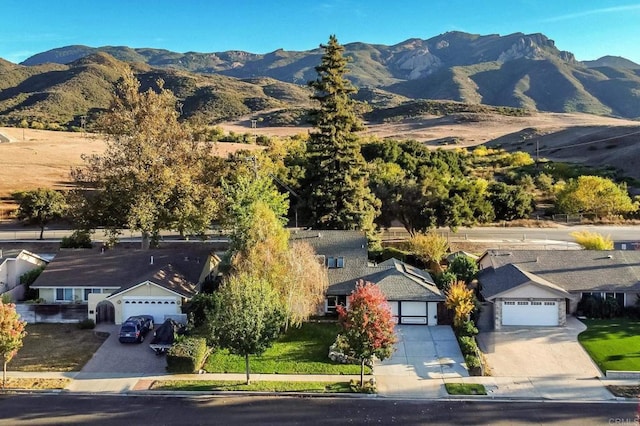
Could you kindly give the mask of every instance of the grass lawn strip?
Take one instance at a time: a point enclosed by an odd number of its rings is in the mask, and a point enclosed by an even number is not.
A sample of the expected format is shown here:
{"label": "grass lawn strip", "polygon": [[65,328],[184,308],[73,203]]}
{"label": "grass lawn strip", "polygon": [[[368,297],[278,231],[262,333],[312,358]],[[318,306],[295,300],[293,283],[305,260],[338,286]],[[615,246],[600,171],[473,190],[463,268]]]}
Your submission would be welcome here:
{"label": "grass lawn strip", "polygon": [[640,398],[640,385],[620,385],[622,386],[614,385],[610,385],[606,387],[609,391],[617,397],[632,398]]}
{"label": "grass lawn strip", "polygon": [[187,391],[247,391],[270,392],[300,392],[323,393],[348,393],[352,392],[351,388],[348,382],[298,382],[272,381],[266,381],[254,382],[249,385],[241,381],[208,380],[180,381],[162,380],[164,381],[155,381],[149,389],[154,390]]}
{"label": "grass lawn strip", "polygon": [[487,395],[486,389],[483,384],[463,383],[445,383],[445,387],[449,395]]}
{"label": "grass lawn strip", "polygon": [[70,379],[62,378],[57,378],[53,379],[49,378],[7,378],[6,389],[9,390],[23,389],[30,390],[64,389],[71,381]]}
{"label": "grass lawn strip", "polygon": [[640,371],[640,358],[638,354],[640,350],[640,322],[622,318],[609,320],[587,320],[583,321],[588,328],[578,336],[578,339],[593,360],[604,373],[608,370],[631,371]]}
{"label": "grass lawn strip", "polygon": [[80,330],[76,324],[28,324],[26,328],[27,334],[23,341],[23,346],[8,364],[8,369],[13,371],[38,372],[59,371],[63,372],[80,370],[107,338],[98,336],[91,330]]}
{"label": "grass lawn strip", "polygon": [[[354,365],[334,363],[328,357],[329,347],[333,344],[338,333],[338,326],[334,323],[305,323],[299,328],[291,328],[282,336],[261,356],[250,356],[251,373],[274,374],[325,374],[360,375],[360,365]],[[219,350],[212,353],[206,361],[204,369],[210,373],[245,373],[244,357],[229,354],[227,350]],[[370,369],[366,367],[365,373],[370,374]]]}

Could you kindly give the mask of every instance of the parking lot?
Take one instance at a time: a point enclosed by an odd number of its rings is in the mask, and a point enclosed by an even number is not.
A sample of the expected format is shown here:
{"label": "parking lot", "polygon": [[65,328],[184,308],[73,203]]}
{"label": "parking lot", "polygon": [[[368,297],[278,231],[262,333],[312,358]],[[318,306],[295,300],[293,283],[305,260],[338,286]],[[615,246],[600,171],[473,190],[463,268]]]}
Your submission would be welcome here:
{"label": "parking lot", "polygon": [[162,374],[166,372],[166,361],[165,356],[156,356],[154,351],[148,346],[153,336],[153,330],[148,334],[143,343],[122,344],[118,340],[119,325],[107,324],[100,324],[96,327],[96,331],[101,331],[110,333],[109,337],[94,354],[81,371],[83,373],[117,373],[147,375]]}

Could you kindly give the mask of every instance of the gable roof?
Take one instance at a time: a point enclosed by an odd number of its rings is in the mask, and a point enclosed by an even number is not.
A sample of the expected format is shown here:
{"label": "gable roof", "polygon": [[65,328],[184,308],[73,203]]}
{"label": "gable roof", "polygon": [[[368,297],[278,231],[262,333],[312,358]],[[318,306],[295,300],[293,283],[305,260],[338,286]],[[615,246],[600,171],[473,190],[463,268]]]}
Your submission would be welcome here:
{"label": "gable roof", "polygon": [[20,259],[30,258],[34,259],[39,262],[47,264],[50,260],[40,255],[36,254],[24,249],[10,249],[8,250],[4,249],[0,249],[0,264],[9,259]]}
{"label": "gable roof", "polygon": [[534,274],[524,271],[516,265],[508,264],[495,269],[491,268],[485,271],[483,275],[483,284],[481,292],[484,297],[488,300],[494,299],[511,290],[527,285],[532,285],[543,288],[557,294],[561,297],[573,297],[560,287]]}
{"label": "gable roof", "polygon": [[317,255],[328,257],[344,257],[344,263],[343,267],[335,268],[329,268],[327,271],[328,283],[330,287],[337,284],[356,280],[367,274],[369,270],[367,239],[363,231],[333,230],[305,230],[301,231],[294,231],[289,238],[293,242],[305,242],[310,244],[314,249]]}
{"label": "gable roof", "polygon": [[190,281],[171,264],[167,265],[138,278],[121,287],[116,291],[111,294],[108,298],[124,293],[146,282],[150,282],[169,290],[183,297],[192,297],[197,291],[197,281]]}
{"label": "gable roof", "polygon": [[210,252],[210,249],[189,247],[184,249],[155,249],[151,250],[117,249],[102,252],[98,249],[61,250],[33,284],[33,288],[56,287],[119,288],[118,293],[148,280],[186,296],[194,294]]}
{"label": "gable roof", "polygon": [[327,291],[327,295],[349,295],[355,289],[358,279],[362,279],[377,284],[385,295],[388,300],[438,301],[443,301],[445,298],[441,291],[436,287],[434,281],[428,273],[420,270],[396,259],[390,259],[378,265],[363,268],[359,276],[349,280],[330,285]]}
{"label": "gable roof", "polygon": [[626,251],[622,250],[604,251],[578,250],[513,250],[509,251],[499,250],[489,250],[481,258],[481,262],[491,266],[479,272],[479,280],[485,288],[496,284],[491,280],[490,269],[497,270],[506,265],[516,265],[521,271],[533,274],[567,291],[640,291],[640,251]]}

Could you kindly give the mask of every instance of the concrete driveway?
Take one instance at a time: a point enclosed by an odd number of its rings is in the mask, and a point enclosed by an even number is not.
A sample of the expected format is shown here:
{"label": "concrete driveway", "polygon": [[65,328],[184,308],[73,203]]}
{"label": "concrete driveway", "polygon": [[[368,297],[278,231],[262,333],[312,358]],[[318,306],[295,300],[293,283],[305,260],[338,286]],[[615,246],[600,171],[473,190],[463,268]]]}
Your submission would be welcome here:
{"label": "concrete driveway", "polygon": [[391,358],[375,364],[374,370],[378,391],[382,396],[407,397],[436,397],[443,396],[442,380],[429,380],[446,378],[467,377],[468,373],[463,364],[464,360],[451,326],[398,325],[396,329],[398,340],[395,351]]}
{"label": "concrete driveway", "polygon": [[526,328],[506,327],[499,331],[485,332],[480,333],[477,338],[480,348],[484,352],[491,371],[491,375],[495,377],[566,377],[587,378],[602,377],[601,373],[577,340],[577,335],[587,327],[574,317],[568,317],[566,327],[532,327]]}
{"label": "concrete driveway", "polygon": [[96,331],[104,331],[110,333],[108,338],[94,354],[81,371],[81,373],[118,373],[135,374],[140,376],[162,374],[166,372],[166,360],[164,356],[156,356],[149,346],[149,342],[152,340],[153,330],[146,337],[144,342],[140,344],[123,344],[118,341],[119,325],[107,324],[101,324],[96,327]]}

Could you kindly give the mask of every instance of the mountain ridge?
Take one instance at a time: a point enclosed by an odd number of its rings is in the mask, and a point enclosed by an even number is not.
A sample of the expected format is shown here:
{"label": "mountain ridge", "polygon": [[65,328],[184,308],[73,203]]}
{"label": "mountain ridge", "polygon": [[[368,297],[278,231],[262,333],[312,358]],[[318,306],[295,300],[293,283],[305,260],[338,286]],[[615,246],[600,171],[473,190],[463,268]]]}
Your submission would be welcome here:
{"label": "mountain ridge", "polygon": [[[345,44],[345,55],[351,58],[349,78],[359,89],[375,95],[369,103],[375,107],[392,98],[410,100],[432,99],[553,112],[578,112],[635,119],[640,118],[640,66],[624,58],[605,57],[592,61],[578,62],[572,53],[558,49],[554,41],[542,34],[515,33],[503,36],[497,34],[481,35],[455,31],[445,33],[428,39],[412,38],[391,46],[358,42]],[[307,104],[301,97],[307,82],[316,78],[315,68],[320,62],[322,50],[288,51],[280,49],[262,55],[238,50],[208,53],[189,52],[179,53],[161,49],[108,46],[97,48],[75,45],[55,49],[32,56],[19,65],[0,62],[0,73],[13,75],[33,73],[36,67],[67,67],[77,71],[82,59],[101,53],[135,66],[141,74],[151,73],[160,78],[173,80],[180,93],[176,93],[188,112],[196,113],[197,108],[204,107],[209,121],[228,118],[265,108],[299,106],[294,103]],[[273,99],[260,88],[243,87],[243,92],[254,100],[244,98],[240,103],[232,93],[242,82],[251,85],[251,80],[269,78],[289,85],[285,91],[296,94],[282,94],[283,86],[278,89],[283,99]],[[207,80],[213,89],[193,90],[199,101],[187,100],[183,86],[194,80]],[[2,107],[5,95],[0,94],[0,116],[7,113]],[[15,100],[11,113],[20,110],[22,103]],[[0,84],[0,90],[12,89],[11,93],[17,93],[17,89],[4,87]],[[225,80],[211,80],[214,76],[232,78]],[[20,88],[31,90],[26,83],[21,83]],[[93,108],[103,108],[103,103]]]}

